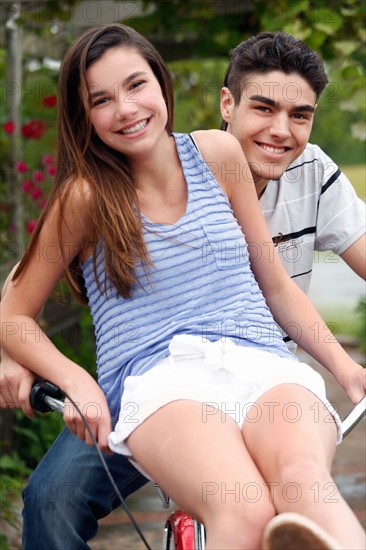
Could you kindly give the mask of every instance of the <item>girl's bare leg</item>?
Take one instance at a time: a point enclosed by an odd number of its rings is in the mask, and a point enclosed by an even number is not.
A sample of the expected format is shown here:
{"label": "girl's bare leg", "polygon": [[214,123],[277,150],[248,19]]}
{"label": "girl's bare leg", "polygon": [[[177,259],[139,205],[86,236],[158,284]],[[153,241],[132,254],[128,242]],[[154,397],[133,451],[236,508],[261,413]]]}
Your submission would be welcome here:
{"label": "girl's bare leg", "polygon": [[233,419],[218,411],[214,414],[206,415],[204,405],[195,401],[181,400],[169,404],[160,409],[139,426],[128,438],[127,443],[134,457],[171,498],[188,513],[200,520],[206,527],[207,536],[206,549],[248,549],[252,550],[261,548],[261,540],[264,527],[274,515],[274,508],[269,499],[269,492],[262,477],[245,447],[241,433]]}
{"label": "girl's bare leg", "polygon": [[243,428],[243,437],[249,452],[271,489],[271,496],[277,513],[286,512],[295,512],[303,514],[316,522],[337,540],[344,549],[365,549],[365,533],[354,514],[340,494],[330,474],[331,464],[334,456],[336,443],[336,428],[331,416],[315,395],[298,385],[292,384],[283,384],[267,392],[258,400],[255,413],[256,421],[250,422],[251,414],[249,410],[249,421],[245,422]]}

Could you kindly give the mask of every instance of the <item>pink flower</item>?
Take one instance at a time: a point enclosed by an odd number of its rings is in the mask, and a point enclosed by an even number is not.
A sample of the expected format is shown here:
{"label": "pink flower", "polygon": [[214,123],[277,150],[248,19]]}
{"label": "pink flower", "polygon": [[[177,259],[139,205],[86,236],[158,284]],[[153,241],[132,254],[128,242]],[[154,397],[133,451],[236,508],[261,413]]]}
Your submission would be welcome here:
{"label": "pink flower", "polygon": [[27,164],[23,161],[17,161],[15,166],[18,173],[26,173],[28,169]]}
{"label": "pink flower", "polygon": [[42,164],[45,166],[49,164],[53,164],[54,163],[54,159],[52,155],[50,154],[46,154],[42,156]]}
{"label": "pink flower", "polygon": [[55,95],[51,95],[43,98],[42,102],[45,107],[49,107],[51,108],[56,106],[57,102],[57,96]]}
{"label": "pink flower", "polygon": [[45,179],[45,178],[42,171],[38,170],[35,170],[33,176],[33,181],[40,183],[42,183]]}
{"label": "pink flower", "polygon": [[53,177],[56,175],[56,168],[55,164],[49,164],[46,169],[48,176],[52,178]]}
{"label": "pink flower", "polygon": [[26,180],[22,182],[22,188],[25,193],[30,193],[33,191],[34,187],[34,183],[30,180]]}
{"label": "pink flower", "polygon": [[26,224],[26,230],[28,234],[32,234],[37,224],[37,220],[29,220]]}
{"label": "pink flower", "polygon": [[15,130],[15,125],[13,121],[8,121],[3,124],[4,131],[8,134],[13,134]]}
{"label": "pink flower", "polygon": [[35,202],[36,201],[41,198],[42,198],[44,194],[42,190],[36,187],[36,188],[33,189],[32,194],[32,198]]}

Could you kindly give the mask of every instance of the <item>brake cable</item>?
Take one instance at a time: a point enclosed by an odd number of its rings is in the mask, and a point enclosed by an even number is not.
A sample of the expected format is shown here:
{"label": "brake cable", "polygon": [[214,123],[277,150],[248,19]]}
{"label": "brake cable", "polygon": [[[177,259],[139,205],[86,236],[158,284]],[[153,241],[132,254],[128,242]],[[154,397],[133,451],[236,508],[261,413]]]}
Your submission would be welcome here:
{"label": "brake cable", "polygon": [[30,403],[33,409],[44,413],[52,411],[56,411],[63,414],[64,410],[64,401],[65,397],[71,402],[79,414],[92,440],[94,446],[115,492],[132,524],[145,546],[147,550],[151,549],[137,523],[130,511],[115,482],[101,451],[85,417],[77,404],[67,393],[62,391],[56,386],[48,381],[37,382],[33,385],[30,396]]}

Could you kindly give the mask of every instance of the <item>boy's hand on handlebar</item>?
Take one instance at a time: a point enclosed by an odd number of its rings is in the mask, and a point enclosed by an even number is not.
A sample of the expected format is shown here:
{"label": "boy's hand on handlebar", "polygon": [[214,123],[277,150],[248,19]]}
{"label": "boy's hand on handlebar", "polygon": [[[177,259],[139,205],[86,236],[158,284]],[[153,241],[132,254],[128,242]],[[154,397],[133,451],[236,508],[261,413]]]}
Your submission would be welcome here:
{"label": "boy's hand on handlebar", "polygon": [[1,354],[0,385],[0,408],[19,408],[23,410],[24,414],[30,418],[34,417],[35,413],[30,404],[29,399],[31,388],[36,378],[32,372],[15,361],[2,349]]}
{"label": "boy's hand on handlebar", "polygon": [[[78,375],[78,380],[74,380],[72,389],[65,388],[66,392],[77,405],[85,418],[94,437],[98,443],[99,450],[112,454],[108,446],[108,436],[112,430],[111,418],[106,398],[103,392],[93,378],[85,371],[81,371],[81,375]],[[70,400],[66,396],[64,411],[64,419],[71,432],[75,434],[80,439],[85,441],[87,445],[93,445],[92,439],[79,413]]]}

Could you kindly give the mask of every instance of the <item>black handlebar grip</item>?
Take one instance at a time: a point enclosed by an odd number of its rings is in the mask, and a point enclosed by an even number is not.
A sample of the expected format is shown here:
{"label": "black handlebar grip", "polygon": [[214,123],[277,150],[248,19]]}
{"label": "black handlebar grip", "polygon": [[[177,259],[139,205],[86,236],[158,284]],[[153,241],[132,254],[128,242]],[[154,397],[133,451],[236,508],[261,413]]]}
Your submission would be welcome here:
{"label": "black handlebar grip", "polygon": [[47,403],[45,399],[48,397],[51,397],[58,400],[63,401],[65,396],[61,390],[55,385],[48,381],[44,381],[40,382],[36,382],[33,386],[31,390],[30,397],[30,404],[33,409],[43,413],[52,411],[53,410]]}

